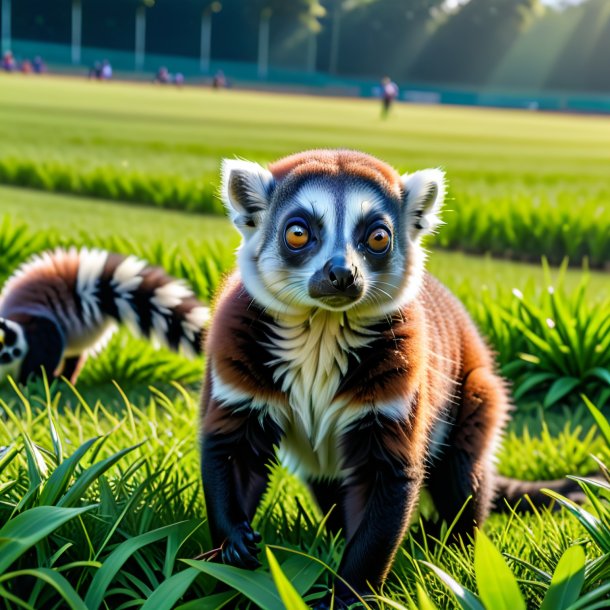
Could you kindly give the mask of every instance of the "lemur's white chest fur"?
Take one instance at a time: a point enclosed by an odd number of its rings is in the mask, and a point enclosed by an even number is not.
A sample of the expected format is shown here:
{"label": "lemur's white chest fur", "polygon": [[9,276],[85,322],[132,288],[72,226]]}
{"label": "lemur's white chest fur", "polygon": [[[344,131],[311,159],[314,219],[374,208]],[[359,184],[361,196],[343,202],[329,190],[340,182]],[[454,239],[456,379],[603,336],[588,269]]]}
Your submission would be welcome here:
{"label": "lemur's white chest fur", "polygon": [[274,324],[268,348],[275,359],[269,363],[274,369],[274,378],[287,397],[287,405],[270,407],[269,413],[277,422],[285,433],[285,441],[281,446],[280,456],[283,462],[294,471],[316,477],[332,477],[340,474],[339,444],[341,435],[350,423],[362,416],[362,409],[349,405],[349,397],[336,397],[342,378],[347,372],[350,352],[368,345],[374,337],[375,333],[349,322],[344,313],[320,310],[303,318],[296,317]]}
{"label": "lemur's white chest fur", "polygon": [[436,212],[444,191],[442,173],[432,169],[400,177],[380,162],[357,153],[315,151],[274,168],[276,173],[246,161],[224,161],[222,194],[233,222],[244,238],[237,257],[244,288],[259,308],[274,316],[264,348],[270,353],[273,381],[283,396],[274,404],[266,404],[260,396],[253,397],[239,388],[239,381],[227,385],[213,370],[213,397],[225,406],[245,404],[274,419],[285,437],[280,456],[296,470],[309,477],[341,477],[341,438],[350,426],[370,411],[394,418],[403,417],[409,407],[403,399],[379,397],[374,404],[353,404],[349,395],[339,391],[351,361],[349,357],[370,344],[376,336],[369,328],[391,315],[417,295],[423,272],[423,252],[419,245],[419,236],[437,224]]}

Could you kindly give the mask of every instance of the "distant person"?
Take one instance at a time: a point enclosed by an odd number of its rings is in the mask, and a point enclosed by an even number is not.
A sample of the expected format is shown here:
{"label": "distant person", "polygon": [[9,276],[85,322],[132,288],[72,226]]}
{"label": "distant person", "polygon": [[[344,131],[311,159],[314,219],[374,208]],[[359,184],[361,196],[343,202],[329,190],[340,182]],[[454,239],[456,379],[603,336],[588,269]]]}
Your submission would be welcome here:
{"label": "distant person", "polygon": [[4,71],[11,72],[15,71],[17,69],[17,65],[14,57],[11,51],[9,50],[3,54],[2,61],[2,68]]}
{"label": "distant person", "polygon": [[222,70],[218,70],[215,74],[213,78],[212,85],[214,89],[226,88],[227,84],[226,78]]}
{"label": "distant person", "polygon": [[32,64],[30,60],[26,58],[21,63],[20,69],[23,74],[29,74],[33,73],[33,68]]}
{"label": "distant person", "polygon": [[34,72],[34,73],[39,74],[45,73],[47,69],[45,64],[41,56],[37,55],[34,59],[32,65]]}
{"label": "distant person", "polygon": [[104,60],[102,66],[101,76],[102,80],[109,80],[112,78],[113,72],[112,67],[109,61],[108,60]]}
{"label": "distant person", "polygon": [[94,78],[98,80],[102,79],[102,63],[99,61],[95,61],[93,65],[90,69],[88,74],[88,78],[90,79]]}
{"label": "distant person", "polygon": [[183,74],[179,72],[177,72],[174,77],[173,81],[176,86],[178,87],[182,87],[184,83],[185,78]]}
{"label": "distant person", "polygon": [[171,76],[168,70],[165,66],[161,66],[157,71],[154,80],[155,83],[166,84],[171,81]]}
{"label": "distant person", "polygon": [[399,89],[395,82],[394,82],[387,76],[382,79],[381,84],[382,113],[382,118],[386,118],[394,101],[397,97],[399,93]]}

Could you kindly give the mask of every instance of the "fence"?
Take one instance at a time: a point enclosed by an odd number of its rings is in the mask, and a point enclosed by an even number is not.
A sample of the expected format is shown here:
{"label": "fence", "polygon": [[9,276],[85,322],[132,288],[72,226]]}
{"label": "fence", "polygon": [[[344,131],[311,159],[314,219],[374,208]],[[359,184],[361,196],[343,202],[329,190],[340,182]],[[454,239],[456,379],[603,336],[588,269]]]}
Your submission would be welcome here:
{"label": "fence", "polygon": [[[131,52],[88,47],[82,47],[80,65],[71,64],[71,46],[15,39],[12,43],[14,55],[19,59],[30,58],[41,55],[53,71],[86,75],[94,62],[106,59],[111,62],[116,77],[138,80],[152,79],[159,67],[164,65],[172,73],[181,72],[191,84],[204,82],[221,68],[233,85],[261,88],[273,88],[322,94],[358,97],[373,97],[379,94],[379,83],[373,79],[341,77],[322,73],[286,69],[270,66],[265,80],[258,77],[257,64],[212,60],[206,73],[201,72],[199,59],[189,57],[147,54],[144,59],[141,70],[135,70],[135,53]],[[610,95],[563,92],[507,91],[496,89],[486,89],[476,90],[450,86],[444,87],[431,86],[420,83],[399,83],[402,100],[417,103],[438,104],[448,104],[572,112],[610,113]]]}

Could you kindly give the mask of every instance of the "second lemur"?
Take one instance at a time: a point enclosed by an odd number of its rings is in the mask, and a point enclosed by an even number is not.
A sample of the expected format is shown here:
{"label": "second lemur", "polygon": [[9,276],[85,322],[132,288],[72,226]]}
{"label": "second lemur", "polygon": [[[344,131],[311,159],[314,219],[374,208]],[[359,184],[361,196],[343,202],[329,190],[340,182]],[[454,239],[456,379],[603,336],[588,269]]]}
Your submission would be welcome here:
{"label": "second lemur", "polygon": [[38,254],[21,266],[7,281],[0,295],[0,379],[9,374],[22,383],[45,372],[49,379],[62,375],[75,382],[88,354],[94,352],[104,344],[118,323],[125,324],[137,335],[153,339],[175,351],[181,349],[190,354],[201,353],[203,332],[210,311],[198,300],[185,282],[170,276],[161,268],[152,266],[137,257],[112,253],[98,249],[58,249]]}

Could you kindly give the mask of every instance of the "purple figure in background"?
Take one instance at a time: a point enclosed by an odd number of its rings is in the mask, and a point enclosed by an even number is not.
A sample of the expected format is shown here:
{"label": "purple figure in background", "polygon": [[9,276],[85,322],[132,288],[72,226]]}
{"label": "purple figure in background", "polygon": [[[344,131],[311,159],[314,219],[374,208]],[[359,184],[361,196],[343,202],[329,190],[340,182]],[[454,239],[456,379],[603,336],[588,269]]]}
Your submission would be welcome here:
{"label": "purple figure in background", "polygon": [[387,76],[382,79],[381,84],[382,113],[382,118],[386,118],[390,110],[392,104],[398,95],[399,91],[398,86]]}

